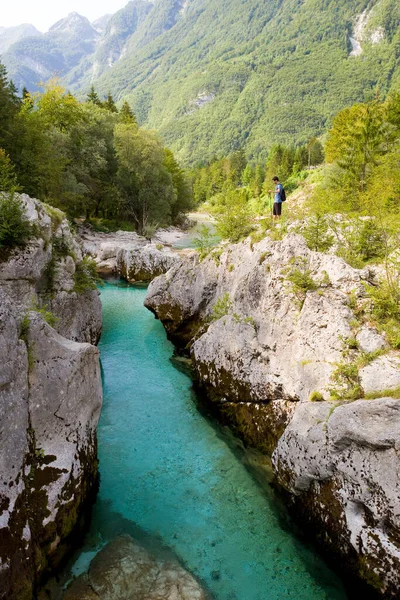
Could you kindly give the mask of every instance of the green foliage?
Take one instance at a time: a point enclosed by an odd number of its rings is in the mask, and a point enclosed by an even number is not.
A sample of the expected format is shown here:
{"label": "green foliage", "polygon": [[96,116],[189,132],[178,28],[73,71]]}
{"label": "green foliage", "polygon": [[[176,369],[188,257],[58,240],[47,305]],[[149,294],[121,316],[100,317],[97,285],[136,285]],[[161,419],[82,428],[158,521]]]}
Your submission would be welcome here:
{"label": "green foliage", "polygon": [[23,245],[34,233],[32,227],[26,217],[21,201],[15,195],[0,195],[0,249],[5,248],[12,248]]}
{"label": "green foliage", "polygon": [[312,391],[309,397],[309,401],[312,402],[318,402],[323,401],[325,400],[322,394],[323,393],[321,393],[317,391]]}
{"label": "green foliage", "polygon": [[92,258],[85,257],[82,262],[76,265],[76,270],[74,276],[75,283],[74,286],[73,291],[79,294],[83,294],[87,291],[96,289],[97,285],[102,282],[97,273],[96,264]]}
{"label": "green foliage", "polygon": [[222,196],[221,201],[215,208],[214,212],[216,220],[216,230],[222,239],[227,239],[232,242],[236,242],[249,234],[253,227],[253,217],[248,205],[246,192],[239,189],[237,190],[229,190]]}
{"label": "green foliage", "polygon": [[20,324],[20,335],[19,333],[20,339],[22,339],[26,344],[30,325],[30,318],[29,313],[25,313]]}
{"label": "green foliage", "polygon": [[325,216],[317,214],[308,219],[305,225],[301,230],[301,232],[305,239],[309,248],[320,252],[324,252],[328,250],[332,247],[334,241],[334,237],[329,231],[329,225]]}
{"label": "green foliage", "polygon": [[7,192],[11,193],[17,191],[19,187],[17,181],[16,173],[15,172],[15,168],[11,161],[9,156],[5,152],[1,147],[0,149],[0,192]]}
{"label": "green foliage", "polygon": [[377,392],[372,392],[365,394],[365,399],[375,399],[385,397],[392,397],[390,398],[400,399],[400,387],[396,387],[398,388],[393,388],[387,389]]}
{"label": "green foliage", "polygon": [[228,314],[231,307],[232,303],[230,299],[229,293],[224,293],[224,295],[216,301],[212,309],[210,320],[215,321],[219,319]]}
{"label": "green foliage", "polygon": [[370,310],[372,318],[375,320],[378,326],[385,334],[390,344],[395,348],[400,348],[400,263],[395,260],[386,265],[384,279],[380,281],[380,286],[367,286],[366,291],[372,301],[372,305]]}
{"label": "green foliage", "polygon": [[360,381],[358,371],[360,370],[356,362],[339,362],[337,365],[331,376],[331,378],[333,385],[329,387],[331,398],[335,400],[342,399],[354,400],[363,397],[364,393],[360,385]]}
{"label": "green foliage", "polygon": [[58,317],[57,317],[50,311],[49,311],[47,306],[44,306],[40,308],[36,305],[35,304],[32,308],[32,310],[33,310],[41,315],[48,325],[49,324],[52,328],[53,326],[54,328],[58,321]]}
{"label": "green foliage", "polygon": [[8,115],[6,137],[2,138],[2,112],[0,118],[0,188],[15,190],[18,183],[24,192],[47,202],[54,230],[62,215],[56,209],[63,209],[69,217],[84,217],[125,223],[141,232],[153,222],[168,225],[192,207],[192,190],[188,178],[169,150],[165,149],[157,136],[138,127],[130,107],[125,102],[123,113],[118,113],[111,95],[102,103],[93,87],[86,102],[80,103],[71,93],[66,93],[57,80],[50,80],[42,93],[25,94],[23,100],[14,98],[11,84],[7,82],[5,70],[0,66],[0,105]]}
{"label": "green foliage", "polygon": [[215,244],[215,236],[211,233],[211,229],[204,224],[202,224],[199,230],[198,235],[193,241],[195,249],[199,252],[199,257],[202,261],[209,253],[212,248]]}
{"label": "green foliage", "polygon": [[283,270],[286,278],[291,284],[291,291],[295,296],[301,309],[303,305],[307,292],[316,290],[318,288],[318,284],[313,280],[307,259],[298,256],[297,258],[292,260],[289,266]]}

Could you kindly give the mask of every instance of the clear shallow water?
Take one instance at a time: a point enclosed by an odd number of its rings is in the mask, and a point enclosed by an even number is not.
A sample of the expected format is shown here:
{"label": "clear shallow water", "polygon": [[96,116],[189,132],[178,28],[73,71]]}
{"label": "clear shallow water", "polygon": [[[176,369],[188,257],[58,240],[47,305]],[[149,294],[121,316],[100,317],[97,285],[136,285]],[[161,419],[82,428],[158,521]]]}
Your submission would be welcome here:
{"label": "clear shallow water", "polygon": [[192,217],[195,221],[196,225],[188,230],[183,237],[182,237],[173,244],[173,248],[179,249],[194,248],[196,247],[195,239],[199,237],[202,226],[205,225],[209,230],[210,234],[212,237],[212,246],[219,244],[220,238],[216,232],[215,225],[207,214],[196,213],[188,216]]}
{"label": "clear shallow water", "polygon": [[161,556],[167,554],[170,547],[185,566],[204,582],[216,600],[281,600],[287,598],[298,600],[344,600],[346,596],[340,583],[319,558],[281,527],[274,503],[255,481],[235,453],[220,436],[217,429],[199,413],[193,401],[190,378],[174,367],[170,360],[174,348],[166,339],[163,327],[142,305],[147,290],[107,283],[101,290],[104,325],[100,346],[104,381],[104,406],[99,428],[99,448],[101,483],[90,532],[80,562],[89,561],[93,548],[123,532],[129,532]]}

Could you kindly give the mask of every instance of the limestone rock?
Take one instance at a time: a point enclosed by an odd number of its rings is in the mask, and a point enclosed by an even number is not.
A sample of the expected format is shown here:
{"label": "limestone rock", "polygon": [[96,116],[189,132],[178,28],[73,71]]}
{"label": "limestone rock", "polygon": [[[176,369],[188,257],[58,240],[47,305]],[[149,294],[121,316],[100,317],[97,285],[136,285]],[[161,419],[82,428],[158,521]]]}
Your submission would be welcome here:
{"label": "limestone rock", "polygon": [[86,231],[81,233],[83,244],[83,252],[95,259],[99,272],[105,274],[116,274],[131,282],[149,282],[155,277],[167,271],[173,266],[181,262],[178,254],[164,247],[160,248],[134,232],[128,232],[120,231],[108,234],[88,232]]}
{"label": "limestone rock", "polygon": [[[239,401],[267,401],[273,398],[307,401],[311,393],[316,390],[326,394],[335,365],[342,360],[343,340],[353,335],[350,324],[353,317],[346,293],[356,289],[362,290],[361,273],[348,265],[341,259],[309,251],[302,237],[292,234],[280,242],[272,242],[267,239],[251,248],[248,242],[230,246],[215,260],[212,255],[200,263],[193,256],[151,283],[145,303],[164,324],[171,339],[177,344],[190,347],[200,379],[212,388],[220,387],[220,395]],[[319,289],[306,291],[301,299],[301,308],[287,277],[287,271],[297,259],[300,269],[306,265]],[[226,314],[216,319],[213,310],[226,299]],[[229,394],[222,383],[230,378],[233,382]],[[323,283],[328,277],[330,285]]]}
{"label": "limestone rock", "polygon": [[74,277],[77,263],[82,262],[82,255],[79,244],[71,231],[63,213],[23,194],[20,198],[28,219],[35,224],[38,235],[22,247],[13,250],[7,260],[0,263],[0,286],[21,310],[30,310],[34,308],[47,308],[58,318],[54,326],[59,333],[77,341],[94,343],[98,341],[101,331],[101,305],[97,291],[89,290],[82,294],[78,294],[73,291],[75,282]]}
{"label": "limestone rock", "polygon": [[400,480],[398,464],[398,453],[400,446],[400,401],[389,398],[372,400],[360,400],[349,404],[335,405],[328,403],[308,403],[298,406],[290,423],[279,441],[272,458],[279,481],[292,492],[303,518],[313,527],[333,551],[344,556],[367,580],[375,579],[374,583],[389,597],[397,597],[400,581],[400,555],[399,546],[400,524]]}
{"label": "limestone rock", "polygon": [[[398,351],[389,351],[384,337],[366,323],[359,327],[349,299],[355,297],[362,302],[365,297],[364,281],[372,277],[368,269],[354,269],[336,256],[309,251],[301,235],[289,234],[280,241],[265,240],[253,245],[248,241],[214,250],[201,262],[192,255],[150,284],[145,304],[163,323],[170,339],[191,354],[198,385],[210,403],[211,410],[232,427],[247,443],[273,455],[273,463],[277,479],[288,492],[301,520],[329,546],[343,566],[367,580],[387,598],[397,598],[400,585],[400,548],[399,461],[400,401],[388,398],[339,403],[328,402],[331,391],[346,395],[349,378],[353,378],[353,393],[384,395],[385,390],[400,388],[400,355]],[[358,371],[353,369],[365,356],[378,350],[386,352]]]}
{"label": "limestone rock", "polygon": [[[68,536],[79,531],[83,515],[88,511],[97,490],[97,451],[96,430],[100,412],[102,393],[98,350],[93,345],[72,340],[97,341],[101,328],[100,302],[96,290],[80,295],[70,290],[76,263],[82,259],[79,248],[61,212],[46,207],[36,200],[23,195],[22,200],[30,220],[35,221],[38,237],[25,246],[11,252],[7,260],[0,263],[0,494],[0,588],[2,597],[30,600],[35,597],[38,583],[44,572],[56,566],[68,551],[71,540]],[[55,326],[64,333],[64,338],[45,322],[40,310],[59,310],[59,318]],[[53,276],[51,294],[48,287],[49,273],[58,269],[57,277]]]}
{"label": "limestone rock", "polygon": [[362,327],[358,333],[356,339],[358,343],[361,350],[366,353],[373,353],[378,351],[384,349],[387,344],[383,336],[378,333],[378,332],[368,328]]}
{"label": "limestone rock", "polygon": [[398,354],[391,353],[391,354],[379,357],[363,368],[360,372],[360,380],[362,386],[366,394],[373,393],[400,388],[400,358]]}
{"label": "limestone rock", "polygon": [[101,600],[204,600],[206,596],[200,586],[193,577],[178,564],[157,560],[127,535],[117,538],[102,549],[92,561],[88,573],[78,578],[69,588],[64,596],[64,600],[90,600],[94,598]]}

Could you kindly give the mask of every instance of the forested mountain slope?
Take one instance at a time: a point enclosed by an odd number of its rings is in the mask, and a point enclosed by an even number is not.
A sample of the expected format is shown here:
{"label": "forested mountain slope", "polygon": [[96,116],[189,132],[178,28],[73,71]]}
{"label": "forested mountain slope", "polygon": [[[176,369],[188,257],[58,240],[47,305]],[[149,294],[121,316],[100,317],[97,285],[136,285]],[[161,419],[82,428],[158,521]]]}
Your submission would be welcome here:
{"label": "forested mountain slope", "polygon": [[[154,5],[143,0],[133,0],[110,20],[91,54],[86,54],[65,75],[66,85],[85,96],[93,82],[100,96],[106,96],[110,90],[116,100],[127,99],[141,124],[157,129],[183,162],[191,163],[227,154],[243,146],[249,158],[263,159],[272,143],[303,143],[326,130],[332,116],[344,107],[370,98],[378,92],[382,97],[400,86],[400,4],[397,0],[242,0],[156,0]],[[14,74],[9,62],[5,60],[11,79]]]}
{"label": "forested mountain slope", "polygon": [[[378,87],[382,96],[399,83],[400,37],[399,33],[400,7],[396,0],[383,0],[371,3],[361,0],[284,0],[249,0],[245,3],[240,0],[191,0],[174,27],[143,48],[126,57],[96,83],[100,92],[111,89],[119,96],[127,96],[140,121],[161,131],[167,143],[184,159],[200,160],[216,154],[226,154],[244,145],[250,155],[260,157],[273,142],[304,142],[325,129],[331,116],[340,108],[370,97]],[[350,40],[359,15],[370,6],[360,42],[363,52],[358,56],[350,56],[352,48]]]}

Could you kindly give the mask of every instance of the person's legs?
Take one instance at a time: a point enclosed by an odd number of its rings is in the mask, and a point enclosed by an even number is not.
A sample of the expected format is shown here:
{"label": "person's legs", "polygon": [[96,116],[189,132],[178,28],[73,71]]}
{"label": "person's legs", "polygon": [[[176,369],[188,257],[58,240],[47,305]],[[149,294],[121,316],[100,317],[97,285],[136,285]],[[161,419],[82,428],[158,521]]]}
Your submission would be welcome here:
{"label": "person's legs", "polygon": [[273,206],[273,218],[278,220],[281,215],[281,211],[282,205],[283,204],[275,202]]}

